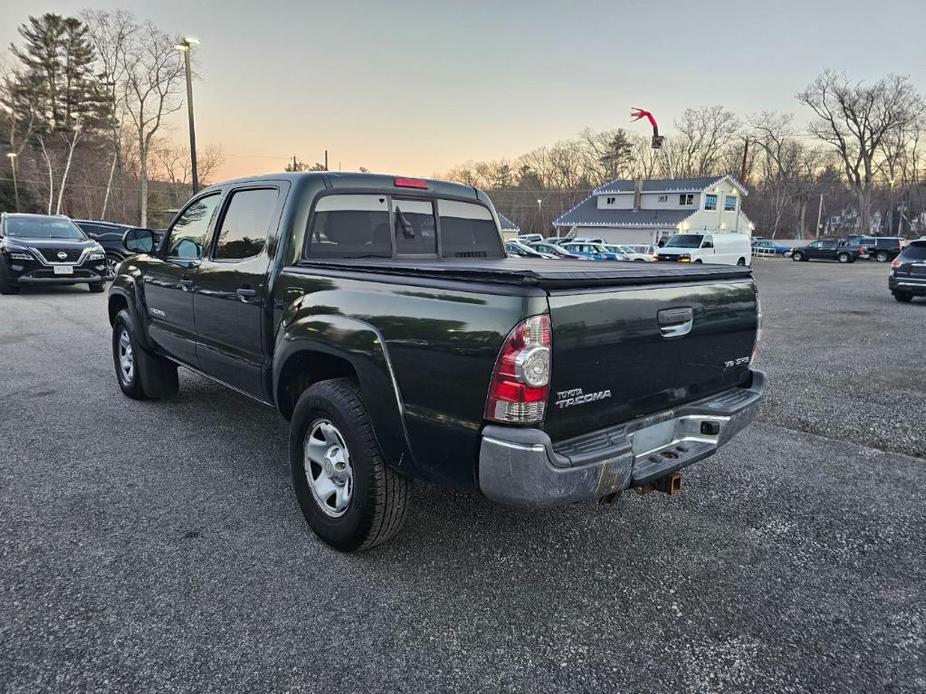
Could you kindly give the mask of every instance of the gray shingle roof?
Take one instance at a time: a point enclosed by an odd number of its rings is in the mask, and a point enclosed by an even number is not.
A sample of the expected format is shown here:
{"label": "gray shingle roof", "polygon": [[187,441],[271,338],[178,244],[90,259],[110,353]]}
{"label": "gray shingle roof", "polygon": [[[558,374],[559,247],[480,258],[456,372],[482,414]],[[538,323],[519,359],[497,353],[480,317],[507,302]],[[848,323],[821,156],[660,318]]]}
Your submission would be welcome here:
{"label": "gray shingle roof", "polygon": [[[748,192],[733,176],[719,175],[720,176],[662,179],[651,179],[642,181],[642,192],[700,192],[726,178],[739,188],[744,195]],[[594,194],[620,193],[633,193],[635,185],[635,180],[614,180],[595,189]]]}
{"label": "gray shingle roof", "polygon": [[674,227],[698,211],[693,209],[683,210],[665,210],[643,209],[639,210],[625,209],[598,209],[596,196],[592,195],[554,221],[554,226],[589,226],[612,227],[640,226],[657,227]]}
{"label": "gray shingle roof", "polygon": [[500,224],[501,230],[504,232],[520,232],[520,227],[511,220],[500,213],[497,212]]}

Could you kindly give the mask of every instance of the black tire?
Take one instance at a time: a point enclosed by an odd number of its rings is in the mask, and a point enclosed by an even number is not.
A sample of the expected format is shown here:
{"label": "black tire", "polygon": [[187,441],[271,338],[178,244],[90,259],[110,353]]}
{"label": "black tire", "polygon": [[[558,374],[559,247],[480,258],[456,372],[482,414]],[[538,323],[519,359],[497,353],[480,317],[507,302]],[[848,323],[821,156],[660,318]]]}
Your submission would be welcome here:
{"label": "black tire", "polygon": [[90,293],[101,293],[105,291],[105,282],[98,282],[96,283],[91,283],[88,285]]}
{"label": "black tire", "polygon": [[801,261],[805,258],[804,257],[802,253],[798,251],[796,251],[791,255],[792,260],[796,262]]}
{"label": "black tire", "polygon": [[694,264],[703,264],[703,261],[700,259],[696,259],[694,262]]}
{"label": "black tire", "polygon": [[837,261],[842,264],[848,263],[852,261],[851,255],[847,253],[839,253],[837,256]]}
{"label": "black tire", "polygon": [[[373,428],[357,386],[349,379],[335,379],[316,383],[304,391],[297,402],[290,424],[289,446],[293,486],[304,517],[315,534],[326,543],[343,553],[363,551],[388,540],[400,530],[405,520],[411,483],[386,463],[373,432]],[[309,436],[325,425],[333,425],[347,450],[350,474],[350,497],[346,507],[340,511],[317,499],[308,475],[315,477],[317,465],[309,461],[310,473],[306,471],[305,446]]]}
{"label": "black tire", "polygon": [[0,295],[12,295],[20,293],[20,287],[9,282],[2,264],[0,262]]}
{"label": "black tire", "polygon": [[[176,364],[146,351],[140,344],[136,327],[129,312],[123,308],[117,315],[113,324],[112,343],[113,358],[117,381],[124,394],[133,399],[159,399],[173,396],[179,391],[179,383]],[[125,351],[124,339],[128,342],[131,352],[132,367],[130,373],[122,361]]]}
{"label": "black tire", "polygon": [[882,263],[887,262],[889,259],[888,254],[882,251],[876,254],[875,258],[877,262]]}
{"label": "black tire", "polygon": [[738,259],[737,264],[739,266],[745,266],[746,264],[746,259],[741,257],[741,258]]}
{"label": "black tire", "polygon": [[907,303],[912,301],[913,295],[909,293],[901,292],[895,292],[893,295],[896,301],[903,303]]}

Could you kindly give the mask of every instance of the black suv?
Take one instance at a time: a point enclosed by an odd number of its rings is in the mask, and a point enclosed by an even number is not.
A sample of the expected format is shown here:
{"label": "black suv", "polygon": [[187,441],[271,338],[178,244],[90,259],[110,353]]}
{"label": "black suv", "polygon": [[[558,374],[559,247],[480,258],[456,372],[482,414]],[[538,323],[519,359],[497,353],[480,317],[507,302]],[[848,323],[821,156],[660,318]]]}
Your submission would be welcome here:
{"label": "black suv", "polygon": [[902,237],[865,237],[859,240],[859,245],[865,248],[863,252],[868,258],[872,258],[879,262],[886,262],[895,258],[900,254]]}
{"label": "black suv", "polygon": [[794,249],[790,255],[793,261],[822,260],[834,260],[840,263],[852,263],[859,257],[859,251],[857,247],[845,246],[837,239],[821,239],[805,246]]}
{"label": "black suv", "polygon": [[[115,270],[119,263],[133,253],[124,246],[124,236],[127,231],[139,229],[138,227],[103,221],[87,220],[72,220],[91,238],[103,246],[106,254],[106,279],[111,279],[115,274]],[[160,233],[152,230],[156,244],[160,238]]]}
{"label": "black suv", "polygon": [[889,279],[889,288],[897,302],[910,302],[914,296],[926,296],[926,239],[910,242],[903,250],[891,263],[892,273]]}
{"label": "black suv", "polygon": [[87,237],[81,229],[65,216],[3,213],[0,217],[0,294],[16,294],[23,285],[73,284],[88,283],[91,292],[104,292],[105,270],[105,251],[99,243]]}

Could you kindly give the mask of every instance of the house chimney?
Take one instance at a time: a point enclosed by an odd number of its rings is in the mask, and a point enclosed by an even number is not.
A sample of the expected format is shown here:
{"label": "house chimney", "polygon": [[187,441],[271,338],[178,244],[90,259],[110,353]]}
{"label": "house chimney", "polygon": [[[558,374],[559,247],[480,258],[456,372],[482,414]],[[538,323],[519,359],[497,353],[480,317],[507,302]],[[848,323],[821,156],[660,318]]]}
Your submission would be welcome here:
{"label": "house chimney", "polygon": [[636,180],[634,186],[634,200],[633,207],[634,211],[639,211],[641,204],[642,187],[643,183],[642,180]]}

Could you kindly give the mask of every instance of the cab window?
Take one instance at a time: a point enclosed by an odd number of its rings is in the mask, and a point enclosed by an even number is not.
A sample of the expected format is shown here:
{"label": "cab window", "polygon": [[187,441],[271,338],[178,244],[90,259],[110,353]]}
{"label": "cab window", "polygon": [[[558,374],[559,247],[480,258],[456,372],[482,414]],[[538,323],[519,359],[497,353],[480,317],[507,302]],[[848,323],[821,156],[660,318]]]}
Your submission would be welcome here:
{"label": "cab window", "polygon": [[169,232],[166,255],[168,259],[188,261],[202,260],[203,254],[203,248],[210,223],[221,197],[221,193],[215,193],[199,199],[186,208],[177,219]]}
{"label": "cab window", "polygon": [[232,194],[221,222],[213,256],[215,260],[237,261],[257,256],[263,250],[272,218],[277,205],[278,193],[276,188],[238,190]]}
{"label": "cab window", "polygon": [[711,236],[705,236],[701,244],[701,248],[714,248],[713,240]]}

